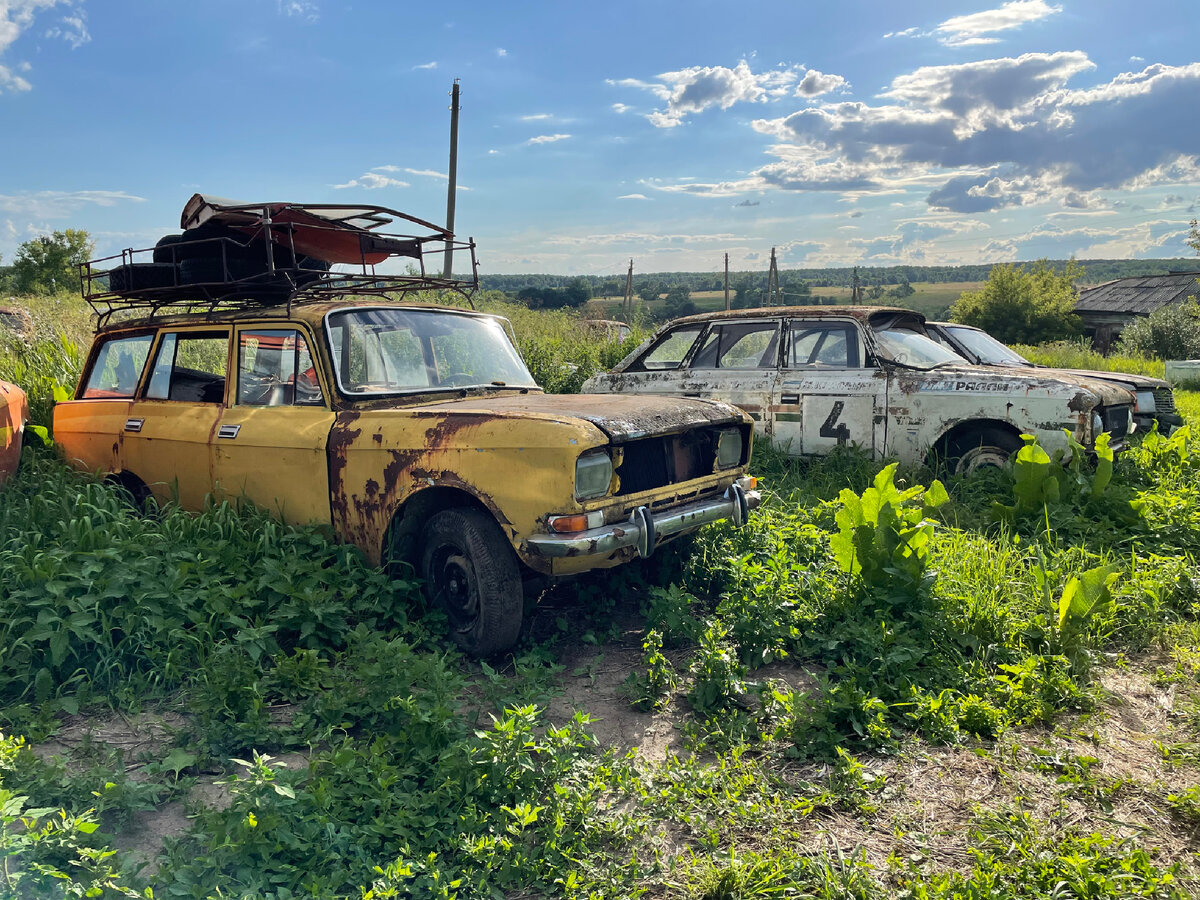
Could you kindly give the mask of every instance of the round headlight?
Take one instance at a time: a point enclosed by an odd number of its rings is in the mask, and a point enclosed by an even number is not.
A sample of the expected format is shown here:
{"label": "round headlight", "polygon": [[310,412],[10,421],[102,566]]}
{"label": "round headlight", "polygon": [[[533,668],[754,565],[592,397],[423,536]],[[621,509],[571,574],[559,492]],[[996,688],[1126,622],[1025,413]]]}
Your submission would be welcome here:
{"label": "round headlight", "polygon": [[577,499],[594,499],[605,495],[608,491],[613,475],[612,461],[607,452],[600,450],[587,453],[579,457],[576,464],[575,493]]}
{"label": "round headlight", "polygon": [[740,463],[743,449],[743,438],[740,429],[726,429],[719,433],[717,444],[717,467],[721,469],[732,468]]}

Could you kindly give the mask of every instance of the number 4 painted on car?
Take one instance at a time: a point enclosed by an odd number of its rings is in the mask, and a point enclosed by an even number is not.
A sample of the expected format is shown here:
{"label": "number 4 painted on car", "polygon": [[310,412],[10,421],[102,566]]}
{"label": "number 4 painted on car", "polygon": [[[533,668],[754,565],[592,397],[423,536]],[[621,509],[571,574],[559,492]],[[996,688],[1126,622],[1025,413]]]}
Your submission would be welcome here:
{"label": "number 4 painted on car", "polygon": [[844,445],[848,442],[850,435],[849,427],[844,423],[836,424],[844,409],[846,402],[839,400],[834,403],[828,416],[819,430],[819,436],[829,438],[836,438],[838,445]]}

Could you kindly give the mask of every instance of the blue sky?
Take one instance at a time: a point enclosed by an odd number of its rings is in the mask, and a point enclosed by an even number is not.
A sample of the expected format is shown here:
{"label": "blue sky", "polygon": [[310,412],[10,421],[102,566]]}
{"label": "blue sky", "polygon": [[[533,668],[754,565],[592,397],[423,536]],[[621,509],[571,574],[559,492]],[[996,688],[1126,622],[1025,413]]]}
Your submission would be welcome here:
{"label": "blue sky", "polygon": [[535,2],[431,4],[327,0],[0,0],[0,257],[9,262],[19,242],[54,228],[86,227],[105,254],[147,245],[177,226],[182,204],[196,191],[253,201],[371,202],[440,222],[445,214],[450,84],[462,79],[457,232],[477,238],[482,272],[622,273],[632,256],[637,271],[718,270],[727,251],[734,269],[763,269],[774,245],[784,267],[967,263],[1058,258],[1191,256],[1183,240],[1200,198],[1200,10],[1193,1],[1034,0],[943,2]]}

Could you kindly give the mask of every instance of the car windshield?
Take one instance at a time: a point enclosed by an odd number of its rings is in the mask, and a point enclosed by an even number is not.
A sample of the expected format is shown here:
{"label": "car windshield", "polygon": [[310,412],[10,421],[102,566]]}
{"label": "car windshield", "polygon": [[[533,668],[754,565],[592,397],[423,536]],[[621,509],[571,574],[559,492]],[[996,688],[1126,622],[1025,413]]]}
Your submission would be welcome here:
{"label": "car windshield", "polygon": [[963,360],[959,355],[937,343],[924,334],[908,328],[898,327],[883,327],[874,329],[875,338],[884,356],[904,366],[920,369],[928,369],[947,364],[962,364]]}
{"label": "car windshield", "polygon": [[946,327],[953,337],[967,348],[982,364],[1002,366],[1025,366],[1030,365],[1029,361],[987,333],[970,328],[962,328]]}
{"label": "car windshield", "polygon": [[537,387],[499,319],[444,311],[389,308],[365,308],[330,313],[326,321],[330,350],[339,386],[347,394],[369,395],[463,388]]}

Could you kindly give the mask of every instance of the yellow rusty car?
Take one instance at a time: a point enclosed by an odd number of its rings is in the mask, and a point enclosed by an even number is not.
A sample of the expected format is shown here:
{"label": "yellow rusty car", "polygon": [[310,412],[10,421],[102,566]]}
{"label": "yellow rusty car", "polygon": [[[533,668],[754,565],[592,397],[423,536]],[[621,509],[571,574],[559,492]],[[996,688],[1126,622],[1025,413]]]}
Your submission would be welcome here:
{"label": "yellow rusty car", "polygon": [[523,615],[523,575],[567,576],[648,556],[663,542],[721,519],[741,524],[760,498],[746,472],[751,449],[751,419],[727,403],[664,397],[545,395],[535,383],[512,342],[505,319],[456,308],[333,298],[273,307],[250,306],[181,315],[153,315],[106,325],[98,331],[73,399],[54,408],[54,438],[72,466],[120,481],[135,497],[200,509],[207,496],[247,499],[294,524],[325,523],[377,564],[409,560],[424,579],[429,596],[447,609],[457,642],[468,652],[486,656],[516,641]]}
{"label": "yellow rusty car", "polygon": [[28,419],[28,402],[25,394],[18,386],[0,380],[0,482],[4,481],[18,470],[24,435],[24,429]]}

